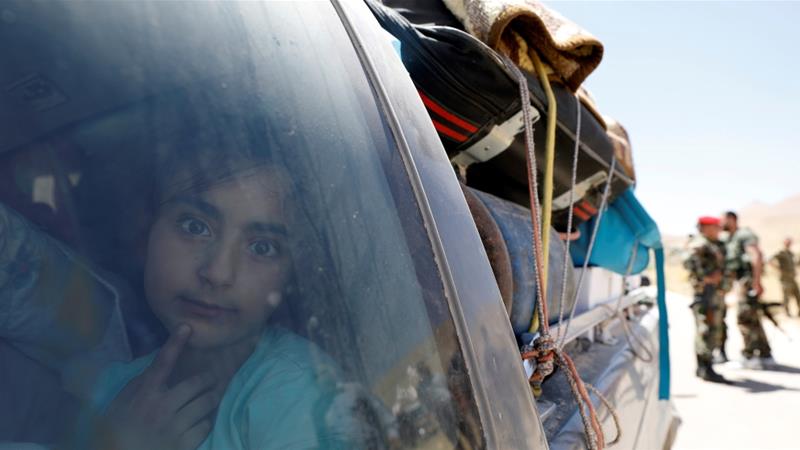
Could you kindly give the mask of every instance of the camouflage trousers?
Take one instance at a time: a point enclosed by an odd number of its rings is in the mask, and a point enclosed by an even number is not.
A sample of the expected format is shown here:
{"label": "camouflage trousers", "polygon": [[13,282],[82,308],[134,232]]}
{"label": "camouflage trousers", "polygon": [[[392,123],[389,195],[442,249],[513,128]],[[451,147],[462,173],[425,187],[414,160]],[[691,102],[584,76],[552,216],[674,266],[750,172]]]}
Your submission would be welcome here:
{"label": "camouflage trousers", "polygon": [[758,303],[758,299],[748,295],[752,285],[748,282],[742,283],[738,302],[737,323],[743,337],[744,342],[744,346],[742,350],[742,355],[747,358],[755,356],[766,357],[771,356],[771,349],[761,322],[763,313],[761,308]]}
{"label": "camouflage trousers", "polygon": [[728,329],[726,321],[727,312],[728,308],[726,304],[724,299],[725,295],[721,294],[719,321],[719,331],[720,335],[719,344],[718,348],[724,352],[728,336]]}
{"label": "camouflage trousers", "polygon": [[789,305],[793,297],[798,307],[798,314],[800,314],[800,290],[796,281],[792,278],[793,279],[785,279],[781,280],[782,289],[783,293],[783,301],[786,312],[789,314]]}
{"label": "camouflage trousers", "polygon": [[694,350],[699,361],[711,363],[712,357],[712,353],[713,349],[721,347],[724,330],[722,326],[724,322],[723,316],[724,302],[721,295],[716,295],[711,304],[706,306],[701,304],[701,296],[695,296],[692,308],[695,320],[696,330],[694,345]]}

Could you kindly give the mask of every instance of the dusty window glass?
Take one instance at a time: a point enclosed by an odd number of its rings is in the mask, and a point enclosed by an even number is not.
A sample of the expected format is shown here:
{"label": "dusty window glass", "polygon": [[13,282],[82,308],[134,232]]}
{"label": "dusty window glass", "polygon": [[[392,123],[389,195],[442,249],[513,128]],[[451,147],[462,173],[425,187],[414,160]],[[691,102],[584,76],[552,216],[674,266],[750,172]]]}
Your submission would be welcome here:
{"label": "dusty window glass", "polygon": [[438,270],[401,158],[385,126],[364,72],[336,11],[328,3],[192,3],[8,2],[0,4],[0,189],[0,411],[0,443],[25,443],[57,448],[474,448],[482,445],[480,425]]}

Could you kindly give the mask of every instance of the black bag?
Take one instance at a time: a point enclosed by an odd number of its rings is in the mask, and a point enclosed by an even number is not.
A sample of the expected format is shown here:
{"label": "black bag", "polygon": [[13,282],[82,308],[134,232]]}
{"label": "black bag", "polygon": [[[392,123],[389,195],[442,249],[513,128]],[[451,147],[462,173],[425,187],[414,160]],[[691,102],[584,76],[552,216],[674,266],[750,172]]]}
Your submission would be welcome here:
{"label": "black bag", "polygon": [[[401,58],[418,90],[449,156],[454,163],[467,167],[466,185],[528,207],[527,166],[518,82],[507,69],[498,53],[464,31],[453,27],[458,22],[441,4],[411,0],[385,1],[397,10],[370,0],[366,1],[381,25],[401,42]],[[568,213],[571,205],[575,213],[573,228],[597,214],[614,151],[614,146],[602,123],[589,108],[577,102],[574,95],[560,85],[552,84],[558,107],[554,180],[553,226],[559,231],[566,231]],[[540,117],[534,135],[536,160],[540,169],[544,164],[547,102],[545,92],[537,79],[526,73],[532,104]],[[581,148],[573,203],[569,201],[578,107],[581,115]],[[608,202],[633,185],[633,181],[618,164],[615,168]],[[428,24],[412,24],[406,16]]]}
{"label": "black bag", "polygon": [[[449,156],[454,157],[472,148],[496,126],[505,122],[520,111],[520,104],[518,84],[505,69],[499,56],[488,47],[462,30],[450,27],[413,25],[396,11],[369,0],[368,4],[381,25],[401,42],[401,58],[417,88]],[[513,139],[520,128],[508,137]]]}

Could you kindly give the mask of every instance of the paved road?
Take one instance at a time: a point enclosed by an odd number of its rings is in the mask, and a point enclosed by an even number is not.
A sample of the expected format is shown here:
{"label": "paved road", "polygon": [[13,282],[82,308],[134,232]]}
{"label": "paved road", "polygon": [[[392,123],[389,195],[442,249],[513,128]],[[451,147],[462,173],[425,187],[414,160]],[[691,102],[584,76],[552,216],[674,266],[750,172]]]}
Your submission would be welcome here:
{"label": "paved road", "polygon": [[[779,366],[772,370],[746,370],[737,368],[731,363],[717,367],[719,372],[737,384],[729,386],[705,382],[694,376],[695,366],[693,348],[694,329],[693,318],[688,307],[690,299],[679,294],[669,294],[667,300],[670,318],[672,368],[673,378],[672,393],[683,422],[675,443],[675,449],[800,449],[800,320],[783,316],[777,317],[788,336],[769,323],[765,323],[765,329],[772,345],[775,358]],[[727,317],[729,329],[728,353],[731,357],[738,356],[742,345],[741,335],[735,325],[735,309],[730,309]],[[731,303],[734,299],[729,299],[729,308],[735,308]]]}

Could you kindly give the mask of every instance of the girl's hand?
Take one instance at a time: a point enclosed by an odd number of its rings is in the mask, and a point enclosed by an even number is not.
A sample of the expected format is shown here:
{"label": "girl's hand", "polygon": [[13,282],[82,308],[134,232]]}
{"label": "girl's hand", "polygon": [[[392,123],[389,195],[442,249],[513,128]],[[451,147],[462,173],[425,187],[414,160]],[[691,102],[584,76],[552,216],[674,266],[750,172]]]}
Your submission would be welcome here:
{"label": "girl's hand", "polygon": [[141,374],[132,380],[111,404],[104,420],[98,448],[122,450],[163,449],[194,450],[205,440],[212,427],[211,414],[217,407],[221,398],[214,390],[215,380],[210,374],[196,375],[169,388],[167,382],[177,360],[191,333],[191,328],[184,323],[169,338],[158,354],[154,362]]}

